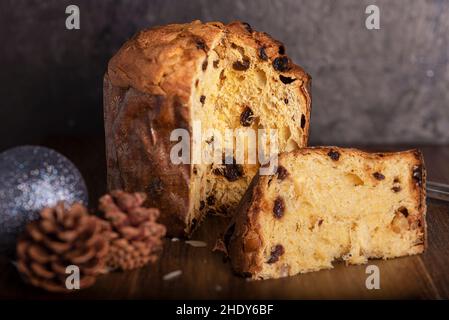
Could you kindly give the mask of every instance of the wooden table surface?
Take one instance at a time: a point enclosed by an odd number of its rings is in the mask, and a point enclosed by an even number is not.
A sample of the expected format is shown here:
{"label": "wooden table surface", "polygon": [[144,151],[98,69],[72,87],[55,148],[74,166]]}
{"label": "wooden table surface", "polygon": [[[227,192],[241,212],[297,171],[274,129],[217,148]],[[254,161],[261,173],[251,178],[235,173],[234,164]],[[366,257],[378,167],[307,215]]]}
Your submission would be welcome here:
{"label": "wooden table surface", "polygon": [[[428,218],[429,246],[425,254],[385,261],[381,260],[372,260],[368,263],[376,265],[380,268],[380,290],[369,290],[365,288],[366,272],[366,265],[346,267],[343,263],[335,263],[334,269],[315,272],[277,280],[248,281],[232,274],[229,264],[224,262],[221,254],[211,252],[216,237],[225,222],[220,218],[209,218],[191,239],[206,241],[207,247],[193,247],[182,242],[174,242],[167,239],[160,260],[154,264],[128,273],[116,272],[101,276],[94,287],[64,295],[48,293],[22,283],[14,267],[7,257],[0,255],[0,298],[7,299],[272,299],[372,299],[402,299],[406,298],[435,299],[449,299],[449,203],[428,199]],[[96,198],[105,191],[104,152],[101,140],[83,139],[53,139],[42,143],[58,150],[70,158],[81,169],[89,188],[92,206],[96,206]],[[429,147],[422,147],[427,167],[429,180],[449,183],[449,147]],[[170,281],[163,281],[163,275],[175,270],[182,270],[182,275]],[[405,149],[388,147],[383,150]]]}

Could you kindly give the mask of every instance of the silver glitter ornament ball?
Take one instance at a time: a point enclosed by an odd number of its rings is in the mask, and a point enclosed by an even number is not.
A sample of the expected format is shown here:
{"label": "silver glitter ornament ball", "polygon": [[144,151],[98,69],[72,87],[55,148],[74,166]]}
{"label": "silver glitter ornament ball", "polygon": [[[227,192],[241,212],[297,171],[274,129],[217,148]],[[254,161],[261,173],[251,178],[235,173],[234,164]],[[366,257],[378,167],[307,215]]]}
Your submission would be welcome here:
{"label": "silver glitter ornament ball", "polygon": [[9,252],[14,249],[17,236],[23,229],[28,222],[37,218],[40,210],[45,207],[54,205],[61,200],[65,201],[69,204],[80,202],[87,206],[88,200],[88,192],[84,181],[78,169],[65,157],[53,150],[38,146],[21,146],[7,150],[0,154],[0,252]]}

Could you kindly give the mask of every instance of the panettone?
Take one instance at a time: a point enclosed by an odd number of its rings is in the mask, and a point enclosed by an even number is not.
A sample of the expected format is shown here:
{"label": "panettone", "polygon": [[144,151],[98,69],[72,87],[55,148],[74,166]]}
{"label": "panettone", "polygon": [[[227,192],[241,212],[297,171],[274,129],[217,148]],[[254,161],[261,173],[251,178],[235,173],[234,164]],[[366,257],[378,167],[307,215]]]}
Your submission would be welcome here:
{"label": "panettone", "polygon": [[168,235],[179,236],[189,234],[208,212],[230,216],[261,164],[238,164],[233,156],[220,156],[228,163],[224,164],[214,160],[211,164],[174,164],[170,156],[173,149],[180,141],[177,137],[170,139],[174,129],[183,129],[190,134],[191,141],[195,121],[201,122],[202,150],[206,150],[216,143],[209,129],[213,129],[222,134],[228,129],[278,129],[278,151],[291,151],[307,145],[311,102],[310,91],[310,77],[286,56],[284,46],[265,33],[255,31],[247,23],[235,22],[226,25],[219,22],[203,23],[196,21],[186,24],[172,24],[141,31],[127,42],[110,61],[104,81],[104,102],[108,179],[108,189],[122,189],[129,192],[143,191],[148,194],[148,205],[159,208],[161,212],[160,221],[167,226]]}
{"label": "panettone", "polygon": [[342,259],[348,264],[366,263],[368,258],[390,258],[421,253],[425,249],[426,235],[425,169],[421,153],[416,150],[394,153],[368,153],[357,150],[330,147],[304,149],[280,155],[277,173],[271,176],[256,176],[245,194],[225,235],[224,239],[234,270],[238,273],[257,279],[278,278],[332,267],[332,261]]}

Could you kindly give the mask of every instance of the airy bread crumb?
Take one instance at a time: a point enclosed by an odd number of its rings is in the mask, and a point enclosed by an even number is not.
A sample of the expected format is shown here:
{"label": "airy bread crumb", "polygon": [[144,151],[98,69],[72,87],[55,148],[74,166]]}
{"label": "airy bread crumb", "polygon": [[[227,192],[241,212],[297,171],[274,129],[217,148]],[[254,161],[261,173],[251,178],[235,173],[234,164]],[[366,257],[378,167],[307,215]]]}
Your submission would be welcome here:
{"label": "airy bread crumb", "polygon": [[369,258],[391,258],[422,253],[425,247],[426,235],[425,170],[421,153],[416,150],[394,153],[368,153],[357,150],[332,147],[302,149],[281,155],[277,174],[272,176],[256,176],[240,204],[237,213],[228,231],[228,251],[234,268],[237,272],[256,279],[276,278],[329,268],[335,260],[343,260],[348,264],[365,264]]}

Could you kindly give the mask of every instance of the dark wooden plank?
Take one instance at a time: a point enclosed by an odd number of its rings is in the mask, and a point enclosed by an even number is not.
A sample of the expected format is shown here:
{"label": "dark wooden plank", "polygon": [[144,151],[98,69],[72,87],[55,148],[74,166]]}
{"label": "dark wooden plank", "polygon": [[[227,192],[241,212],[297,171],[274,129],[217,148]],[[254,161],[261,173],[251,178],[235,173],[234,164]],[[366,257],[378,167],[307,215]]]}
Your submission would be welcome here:
{"label": "dark wooden plank", "polygon": [[[208,247],[202,248],[192,247],[182,242],[173,242],[167,239],[164,252],[159,262],[141,269],[125,273],[117,272],[100,277],[95,287],[68,295],[67,298],[111,298],[124,299],[129,298],[198,299],[238,298],[245,299],[316,299],[355,298],[359,299],[378,298],[386,299],[395,298],[437,298],[448,293],[440,288],[448,285],[449,280],[444,273],[449,258],[440,256],[434,240],[428,250],[423,256],[406,257],[387,261],[377,260],[369,262],[378,266],[381,274],[381,290],[367,290],[365,286],[366,275],[365,273],[366,265],[345,267],[343,263],[337,263],[334,269],[305,274],[285,279],[249,282],[232,274],[228,263],[224,264],[221,254],[211,252],[214,236],[205,231],[197,235],[194,239],[202,239],[208,242]],[[1,297],[16,298],[61,298],[61,296],[47,293],[22,284],[11,263],[2,258],[0,265]],[[169,281],[161,280],[164,274],[177,269],[184,271],[180,277]],[[210,229],[221,224],[220,218],[211,218],[202,230]],[[438,215],[432,215],[429,224],[433,225],[442,219],[442,212],[438,211]],[[428,272],[426,264],[431,261],[435,268]],[[431,240],[436,235],[432,233]],[[438,276],[438,281],[432,279]],[[216,289],[219,285],[221,290]]]}
{"label": "dark wooden plank", "polygon": [[[449,204],[440,201],[428,200],[429,247],[423,255],[395,259],[386,261],[374,260],[368,263],[379,266],[381,277],[381,290],[369,290],[365,288],[366,272],[366,265],[346,267],[343,263],[336,263],[334,269],[305,274],[278,280],[248,281],[232,274],[229,264],[224,262],[221,254],[211,252],[215,239],[226,223],[222,218],[212,217],[203,224],[193,238],[207,242],[207,247],[203,248],[192,247],[182,242],[174,242],[167,238],[161,258],[158,262],[138,270],[125,273],[117,272],[101,276],[94,287],[66,295],[51,294],[23,284],[14,267],[6,257],[0,257],[0,298],[67,299],[101,299],[105,298],[120,299],[140,298],[147,299],[219,299],[223,298],[244,299],[333,299],[337,298],[350,299],[449,298],[449,276],[446,271],[449,261]],[[103,151],[90,144],[73,142],[68,149],[63,147],[63,143],[54,142],[51,146],[64,151],[81,169],[87,178],[90,190],[96,197],[104,192],[104,169],[101,164]],[[448,147],[424,147],[424,151],[430,179],[449,183]],[[173,270],[182,270],[182,275],[170,281],[161,280],[164,275]]]}

